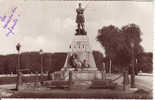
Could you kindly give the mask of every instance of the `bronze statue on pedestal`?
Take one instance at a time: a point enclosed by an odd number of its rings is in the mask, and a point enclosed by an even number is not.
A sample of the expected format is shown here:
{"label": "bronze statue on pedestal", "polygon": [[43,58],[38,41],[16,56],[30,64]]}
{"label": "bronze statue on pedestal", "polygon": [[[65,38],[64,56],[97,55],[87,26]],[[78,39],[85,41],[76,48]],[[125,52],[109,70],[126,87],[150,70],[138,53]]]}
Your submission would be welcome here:
{"label": "bronze statue on pedestal", "polygon": [[76,9],[77,14],[76,19],[77,26],[78,28],[76,30],[76,35],[86,35],[86,33],[84,24],[85,20],[84,15],[84,11],[85,9],[81,7],[81,3],[79,3],[79,8]]}

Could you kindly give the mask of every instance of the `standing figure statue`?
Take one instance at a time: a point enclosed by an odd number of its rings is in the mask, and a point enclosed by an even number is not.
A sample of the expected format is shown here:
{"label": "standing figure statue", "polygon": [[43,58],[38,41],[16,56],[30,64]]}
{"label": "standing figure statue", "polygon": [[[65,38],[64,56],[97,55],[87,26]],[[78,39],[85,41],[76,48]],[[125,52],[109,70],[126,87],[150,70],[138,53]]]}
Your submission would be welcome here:
{"label": "standing figure statue", "polygon": [[[79,3],[79,8],[76,9],[77,14],[76,19],[76,21],[78,29],[77,28],[78,32],[81,31],[81,30],[85,32],[84,24],[85,20],[84,15],[84,11],[85,9],[81,7],[81,3]],[[81,34],[81,33],[80,32],[80,34]]]}

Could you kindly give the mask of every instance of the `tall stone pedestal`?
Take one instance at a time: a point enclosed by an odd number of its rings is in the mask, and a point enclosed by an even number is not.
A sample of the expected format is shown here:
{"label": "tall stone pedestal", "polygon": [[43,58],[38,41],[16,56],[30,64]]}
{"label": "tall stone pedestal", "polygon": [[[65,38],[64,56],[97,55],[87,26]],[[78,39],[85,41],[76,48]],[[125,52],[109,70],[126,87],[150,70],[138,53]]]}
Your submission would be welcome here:
{"label": "tall stone pedestal", "polygon": [[[90,80],[101,79],[102,77],[100,70],[99,72],[96,66],[94,58],[92,52],[91,48],[89,44],[89,40],[87,35],[75,35],[72,42],[70,46],[70,53],[69,51],[66,59],[65,64],[63,68],[61,70],[65,72],[65,75],[63,76],[67,76],[67,71],[69,71],[69,70],[73,72],[73,80]],[[68,77],[64,78],[67,79],[67,78]]]}

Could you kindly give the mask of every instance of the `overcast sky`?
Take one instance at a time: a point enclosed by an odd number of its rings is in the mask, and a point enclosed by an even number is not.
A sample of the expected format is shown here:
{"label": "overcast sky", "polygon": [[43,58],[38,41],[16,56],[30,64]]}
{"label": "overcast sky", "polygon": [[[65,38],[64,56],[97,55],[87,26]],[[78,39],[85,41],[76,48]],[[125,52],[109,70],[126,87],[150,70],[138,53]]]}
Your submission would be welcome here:
{"label": "overcast sky", "polygon": [[[35,0],[29,1],[16,0],[15,2],[7,2],[10,0],[2,0],[0,3],[0,16],[7,15],[8,17],[11,11],[11,8],[17,6],[17,9],[13,17],[19,19],[14,29],[15,35],[11,34],[7,37],[5,34],[9,31],[6,29],[2,29],[4,22],[0,22],[0,54],[5,54],[16,53],[16,47],[17,42],[20,42],[22,46],[22,52],[29,51],[39,51],[39,49],[43,49],[44,52],[61,52],[69,50],[69,46],[75,33],[76,24],[75,21],[76,14],[75,9],[77,8],[79,1],[44,1],[40,2]],[[87,32],[90,42],[91,46],[93,50],[99,50],[102,52],[104,51],[100,44],[96,41],[97,31],[104,26],[113,24],[119,27],[121,27],[130,23],[134,23],[138,25],[143,33],[142,38],[142,44],[146,52],[152,52],[153,46],[153,18],[152,2],[139,2],[131,1],[133,2],[125,1],[127,2],[119,1],[88,1],[83,3],[82,1],[83,7],[88,5],[84,13],[85,14],[86,24],[85,22]]]}

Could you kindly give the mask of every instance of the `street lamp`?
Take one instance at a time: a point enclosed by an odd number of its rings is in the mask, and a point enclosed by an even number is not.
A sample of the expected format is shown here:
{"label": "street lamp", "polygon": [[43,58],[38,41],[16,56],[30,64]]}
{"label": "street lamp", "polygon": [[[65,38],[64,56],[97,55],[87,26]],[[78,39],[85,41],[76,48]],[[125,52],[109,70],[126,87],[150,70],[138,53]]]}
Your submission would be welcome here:
{"label": "street lamp", "polygon": [[20,67],[20,50],[21,46],[19,42],[18,44],[17,42],[16,49],[18,53],[18,63],[16,71],[17,70],[18,71]]}
{"label": "street lamp", "polygon": [[42,55],[43,51],[41,48],[39,52],[40,53],[40,57],[41,61],[40,60],[41,65],[40,63],[41,67],[40,65],[41,69],[40,68],[41,71],[41,81],[42,83],[43,73],[43,59]]}
{"label": "street lamp", "polygon": [[130,44],[132,49],[132,53],[131,66],[131,88],[135,88],[135,70],[134,65],[135,61],[134,52],[134,45],[135,47],[134,43],[132,43]]}
{"label": "street lamp", "polygon": [[19,90],[20,86],[22,83],[21,82],[22,80],[21,79],[20,66],[20,50],[21,46],[19,42],[18,44],[17,42],[16,49],[18,53],[18,64],[16,68],[17,78],[17,80],[16,89]]}

